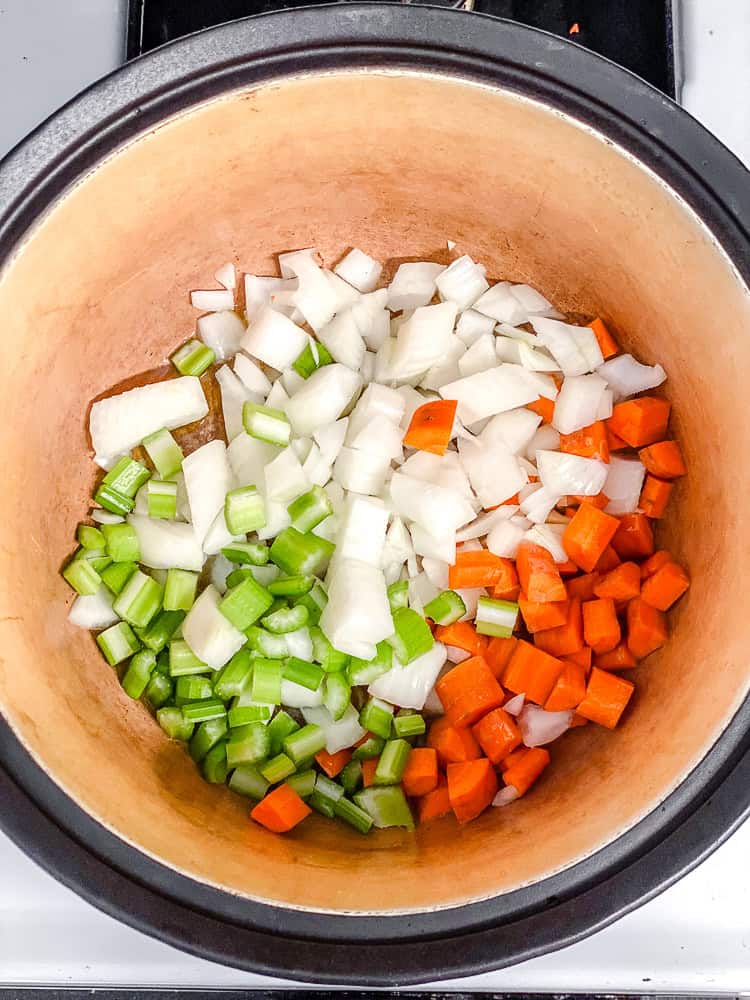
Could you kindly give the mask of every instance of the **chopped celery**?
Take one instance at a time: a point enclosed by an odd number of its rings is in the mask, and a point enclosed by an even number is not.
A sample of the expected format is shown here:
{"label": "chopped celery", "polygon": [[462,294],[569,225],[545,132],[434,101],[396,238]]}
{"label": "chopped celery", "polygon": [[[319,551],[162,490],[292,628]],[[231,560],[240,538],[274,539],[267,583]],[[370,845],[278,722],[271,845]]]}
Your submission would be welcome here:
{"label": "chopped celery", "polygon": [[230,789],[238,794],[258,800],[262,799],[270,787],[269,783],[261,774],[255,765],[242,765],[235,768],[228,782]]}
{"label": "chopped celery", "polygon": [[138,538],[134,528],[128,522],[102,526],[101,532],[104,537],[107,550],[114,563],[138,563],[141,557]]}
{"label": "chopped celery", "polygon": [[284,663],[282,673],[283,678],[303,686],[312,691],[317,691],[324,676],[322,668],[316,664],[294,657],[289,657]]}
{"label": "chopped celery", "polygon": [[169,673],[171,677],[176,677],[193,674],[202,674],[207,672],[211,669],[197,657],[192,651],[185,640],[172,640],[169,645]]}
{"label": "chopped celery", "polygon": [[404,580],[394,582],[387,588],[387,592],[390,608],[392,612],[400,608],[408,607],[408,580]]}
{"label": "chopped celery", "polygon": [[238,564],[248,564],[258,566],[267,564],[269,559],[269,550],[268,546],[260,542],[234,542],[222,548],[221,552],[230,562]]}
{"label": "chopped celery", "polygon": [[140,487],[146,483],[150,477],[150,472],[144,465],[128,456],[123,456],[105,476],[101,485],[108,487],[121,495],[130,499],[134,498]]}
{"label": "chopped celery", "polygon": [[274,659],[282,659],[288,657],[289,651],[284,635],[274,635],[256,625],[251,625],[245,632],[250,648],[262,657]]}
{"label": "chopped celery", "polygon": [[367,739],[355,748],[353,752],[353,759],[360,760],[372,759],[379,756],[385,744],[385,738],[374,735],[370,735]]}
{"label": "chopped celery", "polygon": [[227,747],[227,760],[230,767],[247,764],[255,764],[265,759],[270,751],[270,739],[267,726],[260,722],[254,722],[231,730]]}
{"label": "chopped celery", "polygon": [[404,739],[393,739],[387,741],[379,758],[373,781],[373,785],[394,785],[400,782],[411,751],[411,745]]}
{"label": "chopped celery", "polygon": [[198,726],[190,740],[189,752],[196,762],[200,762],[214,745],[226,736],[228,728],[226,717],[214,719],[204,722]]}
{"label": "chopped celery", "polygon": [[305,574],[320,575],[327,565],[333,553],[335,546],[330,541],[313,534],[303,534],[290,526],[278,533],[270,548],[270,558],[286,575],[298,575]]}
{"label": "chopped celery", "polygon": [[183,452],[168,429],[163,428],[143,438],[142,445],[155,467],[162,480],[167,480],[181,470],[183,458]]}
{"label": "chopped celery", "polygon": [[173,684],[169,677],[155,670],[144,692],[144,697],[147,702],[154,710],[158,709],[164,705],[172,698],[173,692]]}
{"label": "chopped celery", "polygon": [[228,713],[228,720],[231,730],[253,723],[261,723],[265,726],[269,722],[275,706],[266,704],[254,703],[245,704],[242,698],[238,695]]}
{"label": "chopped celery", "polygon": [[194,724],[185,720],[181,709],[173,706],[160,708],[157,712],[157,719],[161,727],[169,738],[183,741],[187,741],[191,738],[194,728]]}
{"label": "chopped celery", "polygon": [[101,577],[102,581],[112,593],[116,595],[120,593],[130,577],[137,568],[136,562],[113,562],[101,571]]}
{"label": "chopped celery", "polygon": [[74,560],[81,560],[86,562],[99,574],[112,563],[112,557],[107,553],[106,549],[88,549],[80,548],[74,555]]}
{"label": "chopped celery", "polygon": [[255,486],[247,486],[228,491],[225,500],[224,513],[227,528],[232,535],[241,535],[263,528],[266,523],[265,503],[263,497],[257,490]]}
{"label": "chopped celery", "polygon": [[318,793],[333,802],[337,801],[344,796],[344,788],[340,785],[319,772],[316,776],[315,789]]}
{"label": "chopped celery", "polygon": [[123,516],[133,511],[135,504],[133,498],[127,496],[107,485],[103,483],[98,489],[94,495],[94,500],[103,508],[109,512]]}
{"label": "chopped celery", "polygon": [[414,823],[412,814],[405,796],[400,786],[394,785],[382,787],[374,786],[362,790],[354,796],[355,803],[372,817],[373,823],[377,828],[400,827],[405,827],[410,830],[414,830]]}
{"label": "chopped celery", "polygon": [[140,648],[140,643],[130,626],[125,622],[121,621],[105,630],[96,637],[96,641],[110,665],[114,666],[136,653]]}
{"label": "chopped celery", "polygon": [[286,755],[282,753],[269,760],[264,764],[259,767],[261,775],[271,784],[275,784],[282,781],[294,773],[296,769],[293,761]]}
{"label": "chopped celery", "polygon": [[267,728],[271,742],[270,751],[270,755],[275,755],[281,752],[284,739],[292,733],[296,731],[300,728],[299,724],[284,710],[280,710],[274,717],[269,724]]}
{"label": "chopped celery", "polygon": [[309,630],[313,645],[313,655],[315,660],[321,664],[325,672],[337,672],[347,667],[351,659],[347,654],[336,651],[321,629],[317,626],[312,626]]}
{"label": "chopped celery", "polygon": [[307,804],[312,808],[327,818],[333,819],[335,814],[334,809],[335,803],[331,800],[324,797],[316,790],[307,798]]}
{"label": "chopped celery", "polygon": [[215,678],[213,684],[213,691],[215,695],[225,701],[240,694],[250,679],[252,672],[252,660],[249,650],[244,648],[239,650],[221,670]]}
{"label": "chopped celery", "polygon": [[282,668],[281,662],[277,660],[259,658],[254,661],[252,680],[252,698],[255,702],[278,705],[281,701],[281,690]]}
{"label": "chopped celery", "polygon": [[335,816],[343,820],[363,834],[367,834],[373,826],[373,818],[363,809],[355,803],[344,797],[335,802],[333,808]]}
{"label": "chopped celery", "polygon": [[102,581],[100,575],[87,559],[74,557],[62,571],[62,575],[66,582],[81,596],[93,595],[98,591]]}
{"label": "chopped celery", "polygon": [[347,670],[348,679],[352,686],[368,685],[391,669],[393,664],[393,649],[385,639],[376,645],[376,657],[369,661],[365,661],[353,656]]}
{"label": "chopped celery", "polygon": [[227,745],[223,740],[210,749],[204,758],[202,764],[202,772],[204,777],[209,783],[220,784],[224,784],[227,778],[229,769],[227,757]]}
{"label": "chopped celery", "polygon": [[476,631],[480,634],[496,637],[508,638],[512,636],[518,615],[519,607],[517,603],[503,600],[493,599],[482,596],[478,601],[475,623]]}
{"label": "chopped celery", "polygon": [[106,542],[101,530],[93,526],[84,524],[79,524],[77,530],[76,536],[79,543],[84,549],[101,549],[105,547]]}
{"label": "chopped celery", "polygon": [[302,605],[292,607],[282,607],[264,616],[261,621],[262,625],[271,633],[280,634],[296,631],[306,625],[308,621],[308,609]]}
{"label": "chopped celery", "polygon": [[411,608],[397,608],[392,614],[394,626],[394,635],[388,638],[388,642],[392,647],[397,658],[402,665],[406,665],[432,648],[434,640],[431,630],[424,618]]}
{"label": "chopped celery", "polygon": [[177,486],[176,482],[151,479],[146,486],[147,498],[148,516],[156,519],[175,520],[177,513]]}
{"label": "chopped celery", "polygon": [[175,698],[177,703],[181,705],[187,702],[210,699],[214,693],[214,689],[210,680],[206,677],[197,675],[193,676],[188,676],[179,677],[175,686]]}
{"label": "chopped celery", "polygon": [[310,531],[326,518],[333,513],[333,506],[327,492],[320,486],[314,485],[309,491],[298,497],[290,503],[287,509],[291,519],[292,527],[303,533]]}
{"label": "chopped celery", "polygon": [[306,798],[310,796],[315,789],[316,781],[316,773],[311,769],[296,773],[287,778],[285,782],[302,798]]}
{"label": "chopped celery", "polygon": [[353,758],[345,766],[339,775],[339,780],[347,795],[352,795],[358,790],[362,782],[362,766],[360,760]]}
{"label": "chopped celery", "polygon": [[273,596],[250,575],[228,591],[219,604],[219,610],[239,631],[243,631],[256,622],[273,604]]}
{"label": "chopped celery", "polygon": [[185,611],[167,611],[163,610],[151,621],[147,628],[138,630],[139,637],[145,646],[156,653],[161,652],[167,645],[169,641],[181,625],[185,617]]}
{"label": "chopped celery", "polygon": [[243,404],[243,425],[247,433],[253,437],[281,447],[287,446],[291,438],[291,426],[286,414],[281,410],[248,401]]}
{"label": "chopped celery", "polygon": [[194,723],[201,723],[216,719],[225,718],[227,713],[224,703],[218,699],[209,699],[204,701],[197,701],[185,704],[182,707],[183,716],[187,720]]}
{"label": "chopped celery", "polygon": [[292,367],[302,378],[307,379],[318,368],[318,364],[313,353],[310,342],[308,342],[303,350],[292,364]]}
{"label": "chopped celery", "polygon": [[156,654],[150,650],[141,650],[133,656],[122,679],[123,690],[132,698],[137,699],[141,698],[147,687],[156,664]]}
{"label": "chopped celery", "polygon": [[390,736],[393,716],[393,706],[379,699],[371,697],[360,712],[359,721],[362,727],[375,735],[386,739]]}
{"label": "chopped celery", "polygon": [[170,359],[178,371],[183,375],[201,376],[215,361],[215,352],[199,341],[194,339],[189,341],[172,354]]}
{"label": "chopped celery", "polygon": [[233,589],[243,582],[248,579],[256,579],[251,569],[247,567],[240,567],[230,572],[226,579],[226,585],[229,590]]}
{"label": "chopped celery", "polygon": [[316,577],[309,575],[300,575],[296,576],[280,576],[268,584],[268,591],[275,596],[290,597],[295,597],[303,595],[309,592],[316,581]]}
{"label": "chopped celery", "polygon": [[314,724],[308,724],[287,736],[283,741],[283,751],[297,764],[313,756],[325,748],[326,742],[326,736],[324,731],[321,727]]}
{"label": "chopped celery", "polygon": [[323,702],[334,721],[341,719],[349,705],[351,700],[351,686],[344,671],[325,674]]}
{"label": "chopped celery", "polygon": [[327,594],[322,584],[316,579],[311,590],[307,593],[297,598],[293,601],[294,605],[302,605],[308,608],[308,621],[312,624],[317,625],[328,600]]}
{"label": "chopped celery", "polygon": [[192,607],[195,601],[199,573],[178,569],[169,569],[167,573],[163,603],[164,609],[170,611],[182,610],[188,612]]}
{"label": "chopped celery", "polygon": [[424,734],[426,731],[426,724],[424,718],[420,715],[412,710],[401,709],[394,718],[393,723],[393,731],[396,737],[405,739]]}
{"label": "chopped celery", "polygon": [[113,604],[113,611],[130,624],[145,628],[161,608],[163,589],[152,577],[137,569],[131,576]]}
{"label": "chopped celery", "polygon": [[461,619],[466,613],[466,606],[460,595],[452,590],[445,590],[424,606],[424,615],[439,625],[450,625]]}

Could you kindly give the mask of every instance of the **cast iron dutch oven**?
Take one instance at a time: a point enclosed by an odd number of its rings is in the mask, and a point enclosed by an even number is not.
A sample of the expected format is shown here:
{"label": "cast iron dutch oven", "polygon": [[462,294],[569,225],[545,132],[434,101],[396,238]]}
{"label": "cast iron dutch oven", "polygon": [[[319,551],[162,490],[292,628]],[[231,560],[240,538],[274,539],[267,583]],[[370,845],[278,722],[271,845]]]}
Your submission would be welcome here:
{"label": "cast iron dutch oven", "polygon": [[[0,167],[1,452],[5,460],[0,512],[0,695],[1,825],[30,856],[101,909],[188,952],[259,972],[319,982],[394,985],[459,976],[507,965],[575,941],[644,901],[696,864],[742,821],[750,803],[747,576],[750,421],[744,420],[750,355],[748,278],[749,177],[732,155],[675,104],[626,71],[572,44],[516,24],[445,9],[365,4],[274,13],[206,31],[136,61],[86,91],[21,144]],[[673,616],[671,641],[633,673],[638,691],[625,722],[614,734],[591,725],[566,736],[543,780],[522,800],[460,829],[449,817],[411,833],[384,830],[367,839],[315,816],[290,837],[274,837],[248,821],[246,801],[202,781],[179,745],[169,743],[142,706],[127,699],[88,636],[66,623],[70,595],[58,572],[95,481],[84,416],[89,402],[112,385],[160,363],[195,324],[186,290],[205,287],[217,265],[231,258],[247,271],[272,274],[274,252],[314,244],[330,264],[352,244],[383,260],[444,256],[448,239],[488,264],[490,275],[535,284],[562,310],[604,317],[640,359],[663,362],[690,474],[679,486],[662,540],[690,570],[694,585]]]}

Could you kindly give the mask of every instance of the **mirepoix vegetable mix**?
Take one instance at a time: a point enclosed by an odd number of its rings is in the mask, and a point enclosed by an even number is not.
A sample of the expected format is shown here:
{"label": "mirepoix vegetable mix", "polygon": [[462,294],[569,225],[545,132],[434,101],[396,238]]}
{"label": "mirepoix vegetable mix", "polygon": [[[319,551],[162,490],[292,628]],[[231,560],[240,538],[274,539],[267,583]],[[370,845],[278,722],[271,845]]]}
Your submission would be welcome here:
{"label": "mirepoix vegetable mix", "polygon": [[[88,520],[77,527],[78,549],[61,573],[77,594],[68,617],[73,625],[93,630],[106,662],[117,670],[126,696],[144,701],[169,739],[181,740],[205,779],[250,799],[252,820],[279,834],[295,828],[313,810],[364,835],[374,828],[404,827],[452,813],[461,824],[526,794],[551,761],[548,746],[575,726],[617,726],[635,688],[626,673],[667,641],[666,613],[689,587],[687,572],[653,538],[675,483],[686,472],[678,443],[668,438],[669,402],[658,392],[666,373],[623,352],[603,319],[573,326],[533,287],[503,281],[489,285],[483,266],[449,249],[450,262],[402,263],[384,288],[381,264],[355,248],[330,271],[312,249],[280,255],[281,277],[244,276],[244,293],[238,300],[236,268],[226,264],[215,274],[221,288],[191,293],[199,315],[195,334],[171,353],[172,373],[159,381],[100,400],[91,406],[90,431],[97,464],[104,470]],[[205,388],[212,379],[219,387],[225,436],[206,442],[209,412]]]}

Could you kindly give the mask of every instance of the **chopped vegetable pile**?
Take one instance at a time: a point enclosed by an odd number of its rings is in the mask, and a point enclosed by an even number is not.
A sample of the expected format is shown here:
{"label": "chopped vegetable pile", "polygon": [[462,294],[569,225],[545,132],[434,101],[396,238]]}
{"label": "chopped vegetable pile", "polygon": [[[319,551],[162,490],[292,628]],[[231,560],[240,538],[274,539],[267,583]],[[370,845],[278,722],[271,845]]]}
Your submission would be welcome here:
{"label": "chopped vegetable pile", "polygon": [[[198,330],[170,359],[177,375],[97,401],[91,408],[90,431],[96,462],[106,472],[96,490],[89,524],[78,525],[78,550],[61,574],[78,594],[69,614],[71,624],[96,631],[96,642],[130,698],[143,699],[168,737],[184,742],[205,779],[254,800],[251,818],[277,834],[293,829],[314,810],[366,834],[374,827],[407,827],[452,813],[461,824],[525,795],[550,762],[549,744],[588,721],[614,729],[635,689],[623,674],[667,641],[666,612],[690,586],[687,574],[667,551],[655,550],[654,529],[685,466],[678,443],[667,437],[670,403],[654,393],[666,372],[623,353],[601,318],[582,326],[568,324],[545,297],[526,284],[488,283],[484,267],[463,255],[449,263],[405,262],[381,289],[381,264],[354,248],[331,272],[311,249],[280,255],[281,277],[238,276],[230,263],[216,272],[220,289],[192,292]],[[211,379],[219,385],[225,434],[184,454],[197,423],[210,415],[205,389]]]}

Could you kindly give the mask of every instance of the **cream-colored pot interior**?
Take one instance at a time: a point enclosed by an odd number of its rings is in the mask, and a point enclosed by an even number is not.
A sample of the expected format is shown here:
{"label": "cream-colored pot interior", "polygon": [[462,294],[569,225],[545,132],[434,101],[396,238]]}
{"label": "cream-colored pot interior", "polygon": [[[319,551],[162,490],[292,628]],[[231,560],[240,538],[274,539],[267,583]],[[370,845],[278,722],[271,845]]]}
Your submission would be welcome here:
{"label": "cream-colored pot interior", "polygon": [[[93,816],[146,853],[196,878],[255,898],[304,907],[357,911],[420,910],[503,893],[568,866],[615,838],[656,805],[709,749],[747,690],[750,627],[742,582],[750,533],[742,510],[750,491],[750,423],[742,418],[748,394],[750,306],[747,293],[709,233],[664,185],[616,147],[567,118],[509,93],[442,76],[350,72],[280,82],[215,100],[137,139],[79,182],[35,229],[0,278],[3,349],[0,445],[5,462],[0,545],[0,708],[40,764]],[[180,745],[168,742],[144,708],[126,697],[89,636],[65,621],[72,594],[57,573],[73,546],[72,526],[85,515],[96,474],[85,432],[89,401],[135,373],[154,369],[195,327],[187,290],[210,285],[213,270],[230,257],[247,272],[274,273],[274,252],[315,244],[330,265],[352,244],[383,260],[444,257],[447,238],[488,265],[489,276],[531,282],[564,310],[605,317],[626,347],[646,362],[660,361],[669,373],[668,389],[690,474],[678,487],[661,538],[689,568],[694,586],[671,617],[669,645],[632,673],[638,688],[625,721],[615,734],[592,725],[571,733],[553,753],[553,764],[531,794],[510,808],[490,811],[464,829],[448,818],[409,834],[390,830],[366,838],[314,816],[289,837],[275,837],[249,822],[247,801],[203,782]]]}

